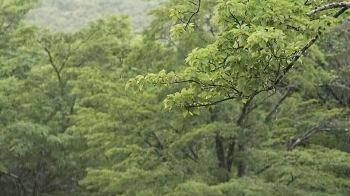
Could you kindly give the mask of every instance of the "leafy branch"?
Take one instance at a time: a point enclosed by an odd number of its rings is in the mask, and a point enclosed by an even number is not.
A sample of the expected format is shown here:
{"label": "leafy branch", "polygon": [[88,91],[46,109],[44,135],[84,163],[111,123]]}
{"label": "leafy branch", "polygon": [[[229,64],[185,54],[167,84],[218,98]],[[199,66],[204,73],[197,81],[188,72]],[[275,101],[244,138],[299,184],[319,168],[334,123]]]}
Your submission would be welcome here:
{"label": "leafy branch", "polygon": [[[296,63],[319,38],[322,32],[318,30],[315,36],[310,39],[307,43],[298,49],[290,48],[291,54],[287,54],[278,47],[276,52],[273,48],[278,41],[284,41],[277,38],[284,35],[282,31],[278,31],[272,28],[266,28],[262,31],[271,35],[265,36],[258,30],[250,35],[249,39],[249,43],[243,46],[241,42],[230,37],[226,38],[222,36],[223,41],[218,46],[214,44],[202,49],[194,49],[191,54],[187,57],[186,62],[194,65],[194,70],[188,69],[182,74],[195,74],[190,80],[177,81],[178,77],[175,73],[161,74],[143,77],[139,76],[133,82],[140,86],[140,90],[145,82],[144,79],[148,82],[155,84],[165,84],[194,83],[199,86],[202,91],[211,91],[206,93],[213,93],[208,100],[203,94],[204,99],[202,101],[191,99],[192,93],[185,89],[186,95],[182,94],[187,98],[182,100],[177,100],[185,103],[178,104],[187,110],[194,107],[211,106],[228,100],[239,99],[244,103],[252,99],[257,95],[263,92],[276,91],[276,88],[287,75]],[[257,60],[257,63],[263,64],[264,67],[261,73],[255,73],[254,66],[254,61],[241,66],[246,66],[245,70],[240,70],[235,75],[230,65],[241,61],[241,57],[230,54],[217,55],[218,60],[207,60],[215,56],[214,50],[221,52],[226,49],[226,44],[232,44],[231,41],[238,45],[238,49],[243,50],[245,53],[251,47],[251,55],[258,57],[260,53],[271,53],[266,56],[266,60]],[[333,15],[333,19],[339,17],[350,5],[350,3],[333,3],[318,7],[305,14],[309,16],[324,10],[336,8],[343,8]],[[180,19],[184,13],[173,9],[173,16],[176,17],[187,25],[178,25],[173,31],[181,31],[179,28],[186,30],[195,14],[199,12],[201,5],[201,0],[197,3],[190,1],[192,4],[197,6],[197,10],[193,12],[187,21]],[[198,74],[204,78],[213,74],[214,80],[210,78],[210,82],[206,82],[202,81],[198,78]],[[224,58],[224,66],[216,66],[216,62],[221,62]],[[277,108],[287,96],[286,94],[274,108]],[[266,115],[265,121],[267,122],[272,114],[272,111]],[[230,12],[230,14],[238,24],[238,18]],[[241,31],[248,27],[240,24]],[[260,86],[255,90],[250,84]],[[217,91],[225,92],[219,95],[215,93]],[[223,10],[227,5],[223,3],[222,8]],[[299,31],[299,27],[295,27],[295,31]],[[267,75],[266,79],[260,75]],[[248,79],[242,82],[243,77]],[[172,95],[173,101],[177,98]],[[217,84],[215,79],[220,80]],[[279,65],[274,69],[276,63]],[[309,5],[307,1],[304,5]],[[278,54],[278,50],[283,53]],[[163,78],[168,79],[163,82]],[[253,74],[247,73],[252,71]],[[223,75],[226,77],[219,77]],[[192,78],[197,77],[197,79]]]}
{"label": "leafy branch", "polygon": [[187,30],[190,23],[193,17],[198,13],[199,13],[201,5],[201,0],[198,0],[198,3],[192,2],[194,1],[188,1],[191,3],[196,6],[197,6],[197,8],[195,12],[193,12],[186,23],[185,30]]}
{"label": "leafy branch", "polygon": [[[280,83],[281,81],[286,75],[298,60],[318,39],[321,33],[322,32],[318,31],[317,35],[309,40],[310,41],[301,48],[292,53],[292,60],[283,71],[283,74],[279,75],[274,82],[268,89],[270,90],[274,89],[276,85]],[[332,16],[335,18],[337,18],[343,13],[350,7],[350,2],[343,2],[339,3],[333,3],[318,7],[315,9],[307,13],[308,17],[309,16],[316,13],[317,12],[323,11],[329,9],[337,8],[341,7],[343,8]]]}
{"label": "leafy branch", "polygon": [[[197,7],[195,11],[188,11],[173,9],[170,10],[171,14],[171,18],[172,17],[174,22],[178,20],[182,22],[184,24],[178,24],[174,26],[173,26],[171,31],[178,31],[183,32],[181,31],[186,31],[190,28],[188,27],[192,27],[193,25],[191,22],[191,21],[195,15],[199,13],[201,6],[201,0],[197,0],[199,1],[196,3],[192,1],[189,1],[189,2]],[[188,19],[185,19],[185,14],[189,14],[187,13],[191,13],[191,14]]]}

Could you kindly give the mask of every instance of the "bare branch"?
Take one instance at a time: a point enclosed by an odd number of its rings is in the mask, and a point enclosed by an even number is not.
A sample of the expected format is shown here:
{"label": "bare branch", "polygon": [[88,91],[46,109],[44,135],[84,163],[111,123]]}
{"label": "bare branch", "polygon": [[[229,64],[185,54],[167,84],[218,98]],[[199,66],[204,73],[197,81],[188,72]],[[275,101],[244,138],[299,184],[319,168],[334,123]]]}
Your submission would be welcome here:
{"label": "bare branch", "polygon": [[37,41],[41,46],[47,54],[49,59],[49,61],[55,72],[60,83],[61,85],[62,83],[62,79],[60,73],[60,71],[55,63],[53,59],[53,57],[49,49],[43,44],[38,40]]}
{"label": "bare branch", "polygon": [[317,124],[319,125],[316,125],[306,131],[302,136],[298,138],[294,141],[291,140],[287,145],[287,151],[291,151],[298,145],[313,135],[320,130],[320,129],[322,125],[321,124]]}
{"label": "bare branch", "polygon": [[350,87],[347,86],[342,84],[336,83],[330,83],[328,84],[319,84],[316,86],[322,86],[327,87],[327,86],[331,87],[335,87],[340,88],[343,90],[350,90]]}
{"label": "bare branch", "polygon": [[293,176],[292,172],[289,174],[291,175],[291,179],[288,181],[286,185],[288,186],[298,178],[297,176]]}
{"label": "bare branch", "polygon": [[233,99],[237,98],[235,97],[229,97],[222,99],[212,102],[205,104],[201,104],[195,103],[189,106],[188,107],[188,108],[195,107],[202,107],[215,105],[222,102]]}
{"label": "bare branch", "polygon": [[[192,1],[188,1],[194,5],[198,6],[198,4]],[[199,2],[200,2],[200,1],[199,0]]]}
{"label": "bare branch", "polygon": [[270,120],[272,115],[282,103],[288,96],[293,88],[295,87],[293,86],[289,86],[287,89],[287,91],[278,101],[274,106],[268,113],[265,117],[264,119],[264,123],[266,123]]}
{"label": "bare branch", "polygon": [[274,93],[269,94],[266,96],[263,97],[265,98],[261,98],[263,99],[253,105],[254,106],[250,107],[247,113],[248,114],[259,106],[263,103],[269,98],[276,94],[276,91],[272,92]]}
{"label": "bare branch", "polygon": [[329,124],[330,121],[339,116],[345,114],[343,113],[347,111],[347,109],[342,110],[344,111],[339,112],[339,113],[327,118],[323,120],[319,123],[310,128],[301,136],[294,141],[291,141],[291,142],[287,144],[287,151],[291,151],[292,150],[298,145],[308,139],[316,133],[320,131],[324,128],[325,125]]}
{"label": "bare branch", "polygon": [[305,14],[309,16],[321,11],[332,9],[338,8],[344,8],[344,10],[342,9],[342,13],[336,13],[336,15],[334,15],[335,18],[339,16],[341,14],[345,12],[347,8],[350,8],[350,2],[335,2],[337,3],[332,3],[325,5],[317,7],[313,10],[307,13],[308,14]]}
{"label": "bare branch", "polygon": [[278,162],[275,162],[277,161],[270,163],[269,164],[265,166],[261,169],[254,173],[254,175],[258,175],[262,173],[268,169],[273,165]]}
{"label": "bare branch", "polygon": [[244,104],[242,108],[241,113],[237,121],[237,124],[238,126],[242,125],[243,122],[247,114],[248,108],[249,105],[252,99],[253,98],[249,99],[248,99],[246,103]]}
{"label": "bare branch", "polygon": [[229,171],[230,173],[231,170],[234,158],[234,153],[235,149],[236,139],[235,137],[231,137],[230,140],[227,151],[226,160],[226,167],[227,171]]}
{"label": "bare branch", "polygon": [[283,78],[285,77],[288,72],[294,65],[297,61],[302,55],[302,54],[310,48],[316,41],[319,37],[319,34],[313,38],[304,46],[300,49],[294,52],[294,54],[292,58],[292,60],[283,71],[283,74],[279,75],[281,76],[278,76],[273,85],[269,88],[267,89],[272,90],[273,88],[273,87],[280,83]]}
{"label": "bare branch", "polygon": [[199,13],[201,5],[201,0],[198,0],[198,3],[197,4],[191,1],[190,2],[195,5],[197,6],[197,10],[196,11],[192,13],[187,22],[185,28],[185,30],[187,30],[189,25],[191,21],[195,14],[196,15],[198,13]]}
{"label": "bare branch", "polygon": [[335,18],[339,17],[339,16],[349,9],[348,7],[344,7],[341,9],[336,13],[334,15]]}
{"label": "bare branch", "polygon": [[226,161],[225,154],[223,144],[223,137],[218,133],[217,133],[215,138],[215,142],[216,154],[218,163],[218,167],[222,168],[226,168],[226,163],[225,159]]}

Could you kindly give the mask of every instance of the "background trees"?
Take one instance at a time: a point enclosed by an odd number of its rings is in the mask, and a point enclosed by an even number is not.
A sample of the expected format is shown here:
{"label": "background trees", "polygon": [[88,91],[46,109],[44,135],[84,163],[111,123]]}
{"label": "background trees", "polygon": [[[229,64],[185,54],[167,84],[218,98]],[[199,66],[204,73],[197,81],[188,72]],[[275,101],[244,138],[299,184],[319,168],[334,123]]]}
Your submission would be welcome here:
{"label": "background trees", "polygon": [[43,0],[38,3],[35,8],[28,13],[27,18],[30,22],[56,30],[62,30],[66,31],[69,30],[73,31],[86,25],[88,22],[93,20],[106,14],[126,14],[130,15],[133,27],[139,30],[146,26],[151,20],[151,18],[147,16],[147,10],[153,8],[159,4],[162,0],[152,0],[148,1],[140,0],[127,1],[121,0],[92,0],[88,1],[78,0],[64,0],[60,1],[50,0]]}
{"label": "background trees", "polygon": [[[247,2],[202,0],[200,10],[191,20],[192,24],[185,32],[186,21],[197,8],[195,4],[187,1],[139,2],[144,14],[148,6],[159,5],[150,12],[152,21],[142,20],[141,25],[133,19],[129,22],[126,16],[106,15],[93,19],[92,15],[133,6],[134,1],[100,1],[40,2],[29,15],[29,22],[23,19],[36,2],[23,0],[3,2],[1,16],[4,21],[1,29],[0,110],[1,127],[0,132],[0,194],[6,195],[191,195],[350,195],[349,166],[349,92],[347,56],[347,21],[337,21],[332,18],[334,12],[324,13],[330,16],[315,15],[312,21],[304,14],[317,5],[304,6],[304,1],[256,1]],[[53,28],[44,24],[57,25],[61,20],[53,20],[45,13],[56,8],[70,12],[69,19],[79,18],[70,26]],[[309,48],[296,63],[293,51],[302,47],[315,36],[319,27],[327,27],[317,44]],[[283,72],[292,62],[296,64],[287,74]],[[74,31],[65,31],[74,27]]]}

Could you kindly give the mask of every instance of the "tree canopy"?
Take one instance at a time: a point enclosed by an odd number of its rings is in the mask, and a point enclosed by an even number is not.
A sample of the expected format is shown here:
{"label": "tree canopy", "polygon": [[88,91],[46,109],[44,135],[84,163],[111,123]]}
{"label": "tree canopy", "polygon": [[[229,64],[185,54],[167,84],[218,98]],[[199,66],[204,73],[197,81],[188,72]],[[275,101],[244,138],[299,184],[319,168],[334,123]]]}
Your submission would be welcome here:
{"label": "tree canopy", "polygon": [[[346,196],[350,194],[350,137],[349,133],[350,103],[349,29],[348,2],[317,0],[312,1],[298,0],[218,0],[172,0],[162,2],[110,1],[39,2],[34,0],[18,0],[0,2],[2,24],[0,28],[1,43],[0,92],[0,195],[68,195],[173,196],[197,195],[202,196],[262,195],[281,196]],[[89,19],[83,10],[107,8],[111,10],[137,7],[138,2],[143,13],[149,13],[151,21],[140,28],[130,16],[110,13]],[[52,17],[46,13],[45,6],[73,12],[74,18],[83,20],[72,24],[73,32],[61,27],[55,29],[50,25],[63,24],[61,18],[50,22]],[[35,19],[39,9],[45,17]],[[108,7],[119,3],[120,7]]]}

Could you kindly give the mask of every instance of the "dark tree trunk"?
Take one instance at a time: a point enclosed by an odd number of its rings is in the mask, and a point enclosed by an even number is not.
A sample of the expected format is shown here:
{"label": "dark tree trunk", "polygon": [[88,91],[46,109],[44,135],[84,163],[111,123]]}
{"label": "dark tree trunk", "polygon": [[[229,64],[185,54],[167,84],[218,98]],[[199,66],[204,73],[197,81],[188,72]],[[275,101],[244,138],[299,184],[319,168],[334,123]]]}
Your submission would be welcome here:
{"label": "dark tree trunk", "polygon": [[235,142],[236,144],[235,140],[235,137],[233,137],[229,143],[228,150],[227,149],[226,164],[226,169],[230,172],[232,167],[234,156]]}
{"label": "dark tree trunk", "polygon": [[245,148],[244,144],[240,143],[238,145],[238,151],[240,155],[241,156],[239,162],[238,160],[237,169],[237,176],[239,177],[243,177],[245,174],[246,170],[246,166],[243,156],[245,149]]}
{"label": "dark tree trunk", "polygon": [[[235,137],[231,137],[229,141],[221,136],[219,132],[218,132],[215,137],[215,142],[216,156],[218,163],[218,167],[226,171],[227,175],[224,181],[228,181],[230,179],[229,176],[229,172],[231,171],[234,157],[234,153],[235,149],[236,139]],[[210,118],[211,122],[216,122],[220,120],[220,110],[218,106],[217,105],[214,109],[210,109]],[[224,144],[227,143],[227,146]]]}
{"label": "dark tree trunk", "polygon": [[218,164],[219,167],[222,168],[226,168],[225,152],[224,151],[223,140],[222,136],[221,136],[217,133],[215,140],[216,148],[216,153]]}

